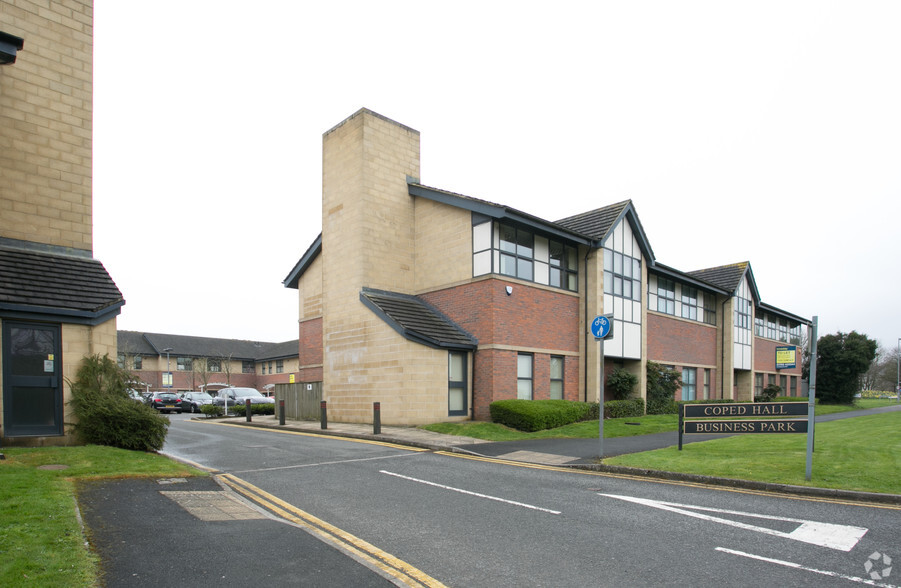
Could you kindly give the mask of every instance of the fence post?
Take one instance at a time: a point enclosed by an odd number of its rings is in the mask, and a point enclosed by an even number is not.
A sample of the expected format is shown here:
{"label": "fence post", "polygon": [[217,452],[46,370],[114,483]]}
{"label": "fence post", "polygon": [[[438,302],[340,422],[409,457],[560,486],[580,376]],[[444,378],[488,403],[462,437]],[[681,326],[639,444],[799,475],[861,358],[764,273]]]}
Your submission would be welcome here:
{"label": "fence post", "polygon": [[380,402],[373,402],[373,413],[374,411],[373,420],[373,433],[378,436],[381,432],[380,411]]}
{"label": "fence post", "polygon": [[285,400],[280,398],[279,403],[279,425],[285,425]]}
{"label": "fence post", "polygon": [[327,429],[327,402],[324,400],[320,402],[320,411],[321,429]]}
{"label": "fence post", "polygon": [[248,397],[246,400],[245,398],[245,406],[246,422],[252,422],[251,401]]}

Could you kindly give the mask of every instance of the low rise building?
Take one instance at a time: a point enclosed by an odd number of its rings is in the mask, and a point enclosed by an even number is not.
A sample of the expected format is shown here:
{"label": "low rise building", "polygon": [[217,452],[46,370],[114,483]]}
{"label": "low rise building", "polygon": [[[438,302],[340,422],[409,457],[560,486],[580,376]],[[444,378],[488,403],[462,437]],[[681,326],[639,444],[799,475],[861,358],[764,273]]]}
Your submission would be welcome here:
{"label": "low rise building", "polygon": [[788,394],[800,394],[801,363],[776,365],[776,349],[800,344],[809,320],[763,302],[748,261],[690,272],[659,264],[631,200],[597,207],[582,214],[551,221],[505,205],[428,186],[420,180],[419,132],[364,108],[323,135],[322,230],[283,282],[299,292],[299,382],[320,383],[332,419],[366,423],[378,401],[384,423],[413,425],[446,420],[488,419],[490,403],[508,398],[598,401],[601,387],[601,347],[590,333],[590,322],[599,315],[611,315],[614,335],[603,347],[606,374],[618,367],[638,375],[637,396],[647,397],[646,362],[655,361],[678,371],[683,382],[679,399],[724,398],[749,401],[769,382],[780,384]]}

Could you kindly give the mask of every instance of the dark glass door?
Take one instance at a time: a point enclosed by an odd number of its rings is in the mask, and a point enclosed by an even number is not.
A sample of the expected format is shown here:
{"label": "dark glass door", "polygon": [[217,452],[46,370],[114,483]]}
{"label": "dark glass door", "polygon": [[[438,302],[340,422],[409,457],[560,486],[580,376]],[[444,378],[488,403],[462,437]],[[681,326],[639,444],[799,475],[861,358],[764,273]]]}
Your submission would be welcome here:
{"label": "dark glass door", "polygon": [[63,406],[61,378],[60,330],[58,325],[49,325],[3,321],[3,379],[4,437],[63,435]]}

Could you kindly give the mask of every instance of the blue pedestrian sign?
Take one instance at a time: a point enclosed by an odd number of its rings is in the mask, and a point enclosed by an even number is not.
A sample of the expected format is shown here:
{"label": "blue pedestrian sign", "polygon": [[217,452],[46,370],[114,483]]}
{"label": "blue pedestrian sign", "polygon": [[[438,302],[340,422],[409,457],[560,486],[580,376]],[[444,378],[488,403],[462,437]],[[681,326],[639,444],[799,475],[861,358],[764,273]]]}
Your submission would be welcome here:
{"label": "blue pedestrian sign", "polygon": [[599,315],[591,322],[591,334],[597,339],[607,339],[613,337],[613,330],[612,315]]}

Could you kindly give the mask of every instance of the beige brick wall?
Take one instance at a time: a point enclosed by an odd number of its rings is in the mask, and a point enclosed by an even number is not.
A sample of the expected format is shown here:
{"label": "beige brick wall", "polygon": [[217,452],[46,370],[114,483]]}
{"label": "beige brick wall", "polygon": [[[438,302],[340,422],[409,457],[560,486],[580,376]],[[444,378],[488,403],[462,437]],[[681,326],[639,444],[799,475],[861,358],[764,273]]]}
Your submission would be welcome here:
{"label": "beige brick wall", "polygon": [[24,38],[24,47],[15,64],[0,67],[0,224],[0,236],[92,251],[92,202],[91,198],[92,138],[92,0],[68,0],[61,2],[22,0],[4,0],[0,14],[0,31]]}
{"label": "beige brick wall", "polygon": [[472,228],[471,213],[466,210],[439,203],[423,198],[416,198],[415,204],[415,293],[472,281]]}
{"label": "beige brick wall", "polygon": [[299,303],[299,316],[301,321],[309,320],[315,318],[321,317],[323,312],[322,308],[323,300],[322,294],[323,290],[322,262],[323,256],[320,254],[309,266],[298,283]]}
{"label": "beige brick wall", "polygon": [[315,308],[317,274],[322,276],[321,306],[324,324],[323,397],[329,404],[329,419],[348,422],[372,422],[373,402],[380,402],[383,424],[419,424],[447,418],[447,353],[407,341],[359,301],[360,291],[365,287],[413,294],[416,244],[414,199],[408,195],[406,177],[419,177],[419,132],[363,109],[323,135],[323,251],[307,284],[307,274],[301,281],[302,298],[301,317],[310,317]]}

